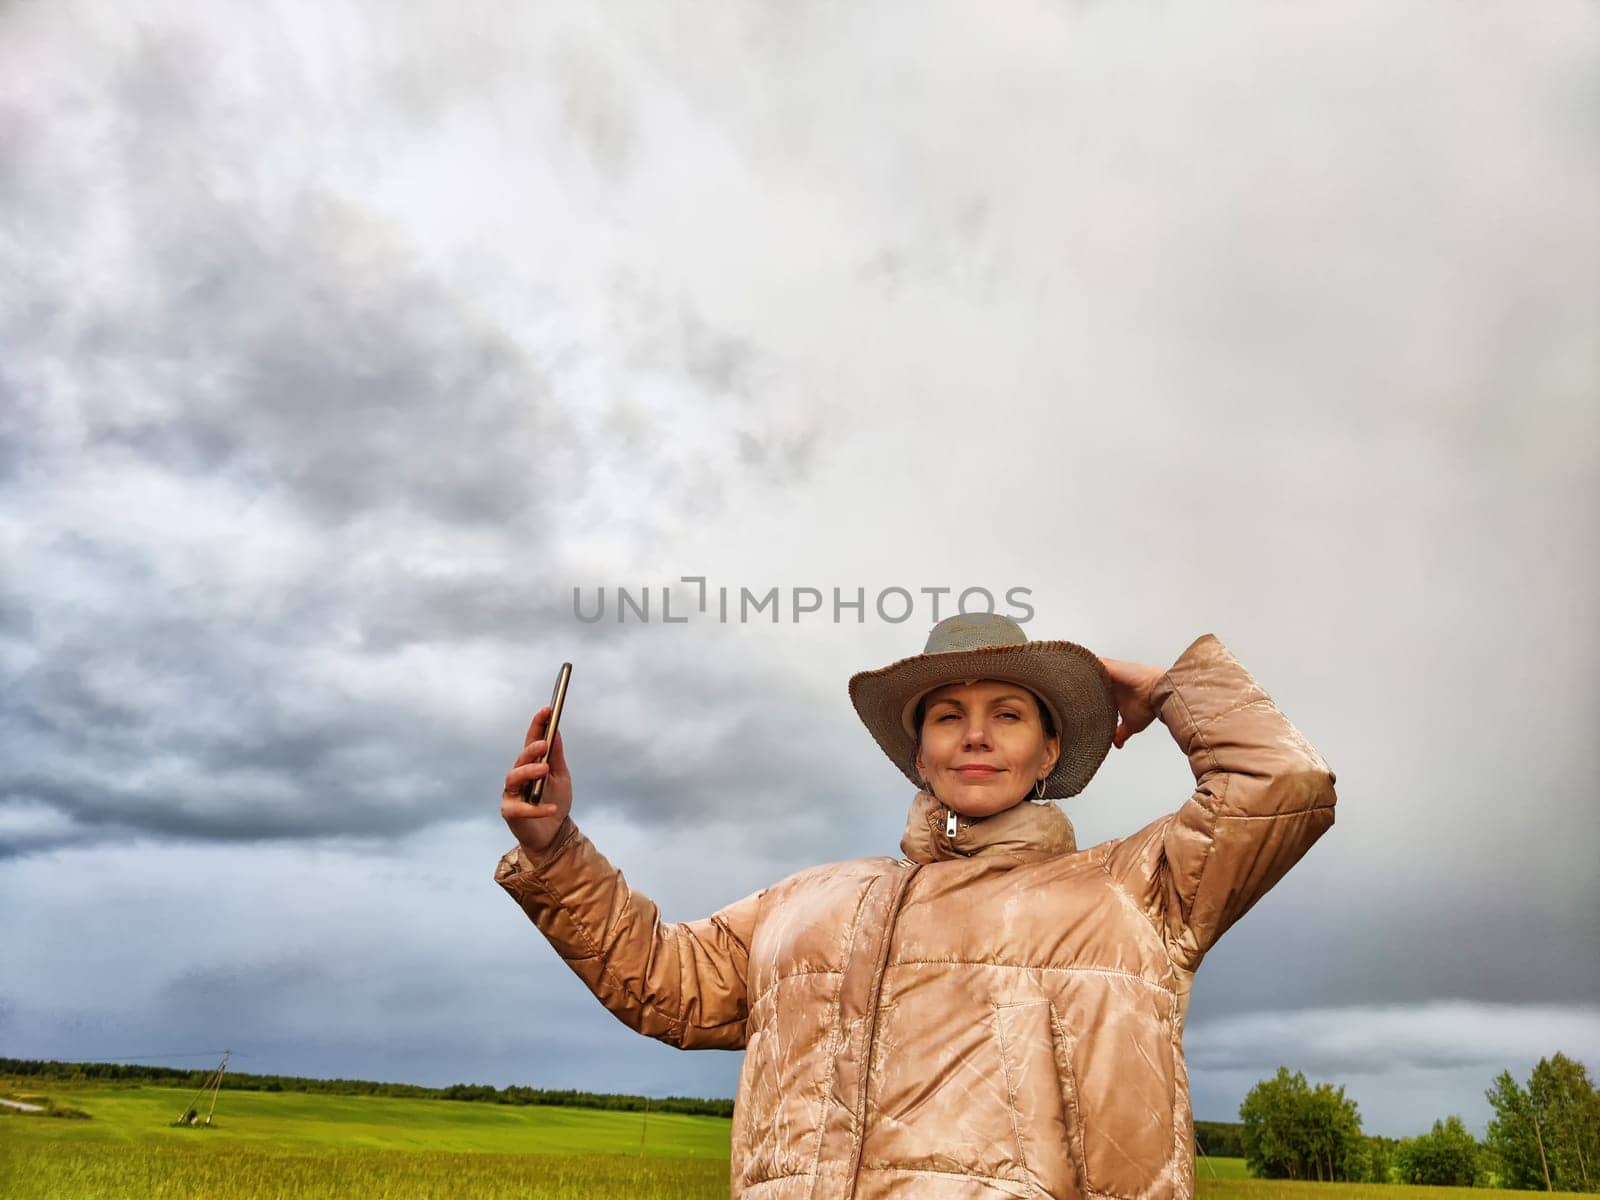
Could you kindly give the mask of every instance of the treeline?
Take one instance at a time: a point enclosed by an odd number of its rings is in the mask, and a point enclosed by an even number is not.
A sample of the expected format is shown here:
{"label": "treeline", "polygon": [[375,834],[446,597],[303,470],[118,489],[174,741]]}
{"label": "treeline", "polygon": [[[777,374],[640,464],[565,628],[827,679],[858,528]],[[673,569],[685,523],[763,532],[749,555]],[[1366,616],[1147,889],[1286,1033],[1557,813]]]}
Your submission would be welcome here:
{"label": "treeline", "polygon": [[512,1085],[499,1090],[489,1085],[457,1084],[437,1091],[438,1098],[523,1105],[542,1105],[589,1108],[616,1111],[641,1111],[648,1107],[649,1111],[723,1117],[732,1117],[733,1099],[680,1097],[648,1098],[640,1096],[568,1090],[536,1089]]}
{"label": "treeline", "polygon": [[[220,1086],[225,1090],[307,1093],[452,1100],[513,1105],[534,1105],[589,1108],[616,1111],[649,1111],[731,1118],[733,1099],[682,1097],[652,1098],[564,1089],[541,1089],[513,1085],[501,1088],[480,1084],[454,1084],[444,1088],[339,1078],[324,1079],[241,1072],[226,1072]],[[191,1070],[153,1066],[106,1063],[80,1063],[0,1058],[0,1074],[73,1081],[101,1080],[199,1089],[214,1077],[215,1068]]]}
{"label": "treeline", "polygon": [[1455,1114],[1436,1121],[1429,1132],[1403,1140],[1363,1135],[1356,1103],[1344,1095],[1344,1088],[1325,1083],[1310,1087],[1303,1074],[1281,1066],[1274,1078],[1261,1081],[1249,1091],[1240,1109],[1243,1156],[1251,1173],[1260,1177],[1585,1192],[1600,1191],[1600,1094],[1583,1064],[1560,1053],[1538,1061],[1525,1086],[1503,1071],[1485,1093],[1495,1114],[1481,1143]]}
{"label": "treeline", "polygon": [[1218,1158],[1244,1158],[1243,1124],[1195,1120],[1194,1131],[1197,1149],[1202,1155]]}

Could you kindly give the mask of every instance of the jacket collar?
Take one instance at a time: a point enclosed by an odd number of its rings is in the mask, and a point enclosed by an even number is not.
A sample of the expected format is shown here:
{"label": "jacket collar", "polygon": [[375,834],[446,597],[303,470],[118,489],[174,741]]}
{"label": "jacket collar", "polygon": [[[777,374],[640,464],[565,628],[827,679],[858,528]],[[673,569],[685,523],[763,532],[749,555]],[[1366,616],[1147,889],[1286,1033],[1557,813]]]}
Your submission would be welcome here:
{"label": "jacket collar", "polygon": [[912,803],[901,848],[906,857],[919,864],[973,857],[1027,860],[1070,854],[1077,849],[1072,823],[1055,803],[1041,805],[1025,800],[1000,813],[981,819],[959,817],[957,834],[952,838],[946,835],[947,809],[926,790],[919,790]]}

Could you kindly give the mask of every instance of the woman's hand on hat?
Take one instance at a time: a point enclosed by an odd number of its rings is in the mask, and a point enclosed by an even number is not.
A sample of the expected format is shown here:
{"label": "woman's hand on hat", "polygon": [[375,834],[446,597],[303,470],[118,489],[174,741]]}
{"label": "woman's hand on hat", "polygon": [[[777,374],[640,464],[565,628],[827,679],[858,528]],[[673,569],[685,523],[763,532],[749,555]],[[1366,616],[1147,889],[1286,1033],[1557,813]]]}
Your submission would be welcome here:
{"label": "woman's hand on hat", "polygon": [[[543,732],[552,712],[548,705],[536,713],[525,736],[525,745],[505,779],[501,813],[508,826],[521,845],[531,853],[538,853],[549,846],[570,810],[572,798],[571,777],[566,763],[562,736],[558,730],[547,762],[536,761],[546,753]],[[526,789],[540,776],[546,777],[541,804],[530,804],[524,798]]]}
{"label": "woman's hand on hat", "polygon": [[1151,697],[1156,685],[1166,673],[1163,668],[1101,657],[1101,661],[1110,676],[1120,720],[1114,734],[1113,745],[1119,749],[1133,736],[1155,721],[1156,713]]}

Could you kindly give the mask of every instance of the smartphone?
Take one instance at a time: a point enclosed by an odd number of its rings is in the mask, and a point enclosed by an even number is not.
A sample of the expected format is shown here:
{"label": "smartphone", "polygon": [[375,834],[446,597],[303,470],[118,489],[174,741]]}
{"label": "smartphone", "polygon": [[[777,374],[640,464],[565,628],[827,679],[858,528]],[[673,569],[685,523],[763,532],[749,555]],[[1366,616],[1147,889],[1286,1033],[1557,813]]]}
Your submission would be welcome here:
{"label": "smartphone", "polygon": [[[544,754],[538,761],[547,761],[553,747],[564,705],[572,670],[571,662],[564,662],[558,673],[549,703],[551,714],[542,735],[548,746]],[[542,804],[542,795],[547,776],[540,776],[532,781],[526,790],[525,799],[530,804]]]}

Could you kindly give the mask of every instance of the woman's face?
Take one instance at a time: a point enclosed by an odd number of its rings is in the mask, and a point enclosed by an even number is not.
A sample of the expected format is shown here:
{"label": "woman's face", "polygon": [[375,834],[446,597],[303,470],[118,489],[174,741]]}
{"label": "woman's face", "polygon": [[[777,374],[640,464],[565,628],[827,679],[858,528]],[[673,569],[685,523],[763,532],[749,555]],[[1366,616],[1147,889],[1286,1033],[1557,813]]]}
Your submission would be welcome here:
{"label": "woman's face", "polygon": [[1059,753],[1059,738],[1045,736],[1037,700],[1028,689],[1005,681],[981,680],[945,685],[925,696],[916,767],[938,800],[957,813],[973,817],[985,817],[1009,809],[1031,793],[1038,780],[1048,775]]}

